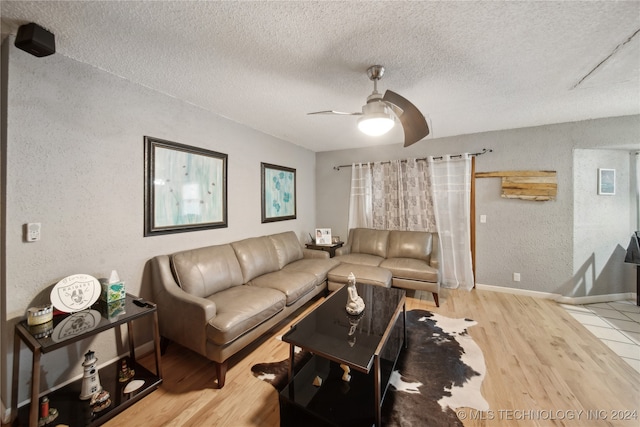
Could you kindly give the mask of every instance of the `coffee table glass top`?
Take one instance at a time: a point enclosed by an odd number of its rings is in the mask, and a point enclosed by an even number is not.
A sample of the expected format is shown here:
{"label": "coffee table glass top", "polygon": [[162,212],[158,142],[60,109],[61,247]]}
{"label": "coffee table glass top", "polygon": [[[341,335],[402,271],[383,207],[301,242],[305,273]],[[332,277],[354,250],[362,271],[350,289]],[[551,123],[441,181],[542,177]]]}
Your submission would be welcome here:
{"label": "coffee table glass top", "polygon": [[283,341],[296,345],[328,359],[344,363],[367,374],[371,368],[374,355],[379,352],[393,318],[398,315],[405,301],[405,290],[362,284],[357,284],[358,295],[365,301],[365,310],[358,316],[349,316],[345,309],[348,297],[347,286],[336,291],[304,318],[295,324],[283,337]]}

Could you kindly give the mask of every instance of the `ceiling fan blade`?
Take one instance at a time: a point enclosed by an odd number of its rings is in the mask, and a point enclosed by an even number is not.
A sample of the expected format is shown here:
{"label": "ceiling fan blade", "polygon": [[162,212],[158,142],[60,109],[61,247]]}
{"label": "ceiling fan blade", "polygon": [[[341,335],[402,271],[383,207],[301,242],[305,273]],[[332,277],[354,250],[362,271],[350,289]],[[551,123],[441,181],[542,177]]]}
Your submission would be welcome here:
{"label": "ceiling fan blade", "polygon": [[354,113],[347,112],[343,112],[332,110],[327,110],[325,111],[320,111],[307,113],[307,115],[324,114],[343,115],[362,115],[362,112],[352,112]]}
{"label": "ceiling fan blade", "polygon": [[428,135],[430,131],[424,116],[418,109],[418,108],[406,99],[393,91],[387,90],[382,100],[402,110],[402,114],[398,115],[398,117],[403,127],[405,136],[404,147],[407,147],[417,142]]}

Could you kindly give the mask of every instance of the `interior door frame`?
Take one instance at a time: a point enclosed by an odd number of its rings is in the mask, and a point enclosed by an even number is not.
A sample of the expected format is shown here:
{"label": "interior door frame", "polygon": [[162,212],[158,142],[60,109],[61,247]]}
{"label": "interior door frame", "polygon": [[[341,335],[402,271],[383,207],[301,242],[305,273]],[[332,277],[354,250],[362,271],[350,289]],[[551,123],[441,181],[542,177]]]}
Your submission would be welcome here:
{"label": "interior door frame", "polygon": [[470,201],[470,240],[472,264],[472,270],[474,281],[473,288],[477,287],[476,286],[476,218],[475,195],[476,192],[475,187],[476,180],[475,175],[475,163],[476,157],[472,155],[471,160],[471,178]]}

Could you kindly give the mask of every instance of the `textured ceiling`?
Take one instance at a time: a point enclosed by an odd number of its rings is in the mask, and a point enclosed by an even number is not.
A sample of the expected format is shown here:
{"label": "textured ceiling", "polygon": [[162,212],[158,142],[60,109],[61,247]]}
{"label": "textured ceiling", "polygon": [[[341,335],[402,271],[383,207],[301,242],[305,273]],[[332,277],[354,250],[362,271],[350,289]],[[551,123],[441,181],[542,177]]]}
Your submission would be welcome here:
{"label": "textured ceiling", "polygon": [[430,121],[433,134],[417,144],[428,144],[429,138],[640,113],[640,3],[636,1],[480,2],[436,2],[380,1],[318,2],[110,1],[34,2],[0,1],[3,38],[25,23],[35,22],[56,34],[56,52],[188,102],[252,128],[315,151],[363,147],[403,142],[401,128],[381,138],[363,136],[356,129],[356,116],[309,116],[305,113],[321,110],[359,111],[373,88],[365,69],[376,63],[387,68],[378,90],[391,89],[412,101]]}

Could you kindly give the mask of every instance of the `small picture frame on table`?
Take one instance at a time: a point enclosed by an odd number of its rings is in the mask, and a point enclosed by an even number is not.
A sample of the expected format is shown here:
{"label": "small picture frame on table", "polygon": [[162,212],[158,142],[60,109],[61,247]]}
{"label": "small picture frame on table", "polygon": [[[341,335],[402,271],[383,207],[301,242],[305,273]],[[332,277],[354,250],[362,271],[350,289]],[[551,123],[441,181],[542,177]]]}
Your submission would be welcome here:
{"label": "small picture frame on table", "polygon": [[332,245],[331,229],[327,228],[319,228],[315,229],[316,234],[315,237],[315,241],[316,245]]}

